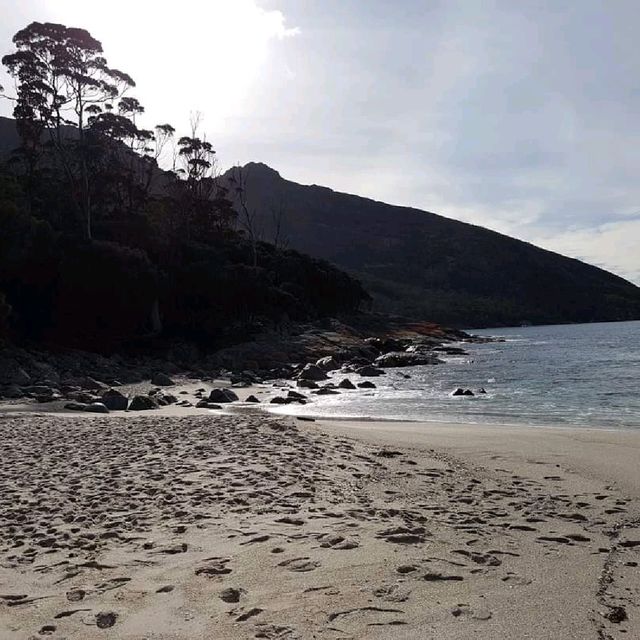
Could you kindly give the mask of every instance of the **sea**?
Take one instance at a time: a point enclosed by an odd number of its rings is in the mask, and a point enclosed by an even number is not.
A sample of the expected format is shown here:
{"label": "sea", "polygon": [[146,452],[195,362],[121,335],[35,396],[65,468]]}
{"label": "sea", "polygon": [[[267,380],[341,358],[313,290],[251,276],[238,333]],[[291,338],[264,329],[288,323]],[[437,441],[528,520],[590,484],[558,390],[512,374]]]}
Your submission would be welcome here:
{"label": "sea", "polygon": [[[290,405],[274,407],[273,412],[317,417],[542,426],[578,426],[600,428],[640,428],[640,322],[620,322],[467,330],[471,334],[503,338],[504,342],[461,345],[468,355],[447,356],[444,364],[388,369],[383,376],[371,379],[378,388],[369,390],[342,391],[340,395],[310,396],[314,400],[306,405]],[[338,382],[346,377],[356,383],[363,381],[359,376],[333,372],[331,381]],[[451,396],[456,387],[472,389],[474,396]]]}

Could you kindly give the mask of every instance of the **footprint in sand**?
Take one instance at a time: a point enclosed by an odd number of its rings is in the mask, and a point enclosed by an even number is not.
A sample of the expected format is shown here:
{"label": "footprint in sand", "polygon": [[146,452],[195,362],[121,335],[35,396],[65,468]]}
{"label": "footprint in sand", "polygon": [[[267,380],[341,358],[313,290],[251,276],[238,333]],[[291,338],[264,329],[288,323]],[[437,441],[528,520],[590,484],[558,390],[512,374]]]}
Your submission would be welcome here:
{"label": "footprint in sand", "polygon": [[492,613],[488,609],[480,608],[475,609],[465,604],[461,604],[451,609],[451,613],[455,618],[467,616],[475,620],[482,620],[482,621],[491,619]]}
{"label": "footprint in sand", "polygon": [[260,625],[255,625],[259,628],[254,637],[259,639],[268,640],[300,640],[301,636],[291,627],[267,624]]}
{"label": "footprint in sand", "polygon": [[359,547],[359,542],[352,538],[345,538],[344,536],[332,534],[326,534],[320,538],[322,540],[320,544],[321,548],[327,548],[339,550],[350,550]]}
{"label": "footprint in sand", "polygon": [[231,573],[231,569],[226,566],[230,559],[228,558],[210,558],[204,561],[209,563],[195,570],[195,575],[203,575],[209,577],[220,575],[225,575]]}
{"label": "footprint in sand", "polygon": [[373,593],[376,597],[388,602],[406,602],[411,594],[411,590],[396,583],[394,584],[382,585],[382,586],[374,590]]}
{"label": "footprint in sand", "polygon": [[40,629],[39,634],[42,635],[50,635],[56,632],[56,625],[45,625]]}
{"label": "footprint in sand", "polygon": [[377,534],[377,538],[382,538],[388,542],[400,544],[414,544],[423,543],[425,540],[425,531],[424,527],[415,527],[411,528],[403,527],[397,527],[383,530]]}
{"label": "footprint in sand", "polygon": [[283,561],[276,566],[287,568],[287,570],[295,572],[307,572],[312,571],[319,567],[320,563],[316,561],[312,561],[309,557],[300,557]]}

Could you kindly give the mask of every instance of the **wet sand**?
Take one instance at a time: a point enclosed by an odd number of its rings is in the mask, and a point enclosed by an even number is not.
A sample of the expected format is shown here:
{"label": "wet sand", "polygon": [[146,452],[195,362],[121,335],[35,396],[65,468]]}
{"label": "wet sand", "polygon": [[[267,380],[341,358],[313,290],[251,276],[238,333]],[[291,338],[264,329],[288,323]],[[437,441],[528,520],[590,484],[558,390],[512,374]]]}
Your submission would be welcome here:
{"label": "wet sand", "polygon": [[627,432],[389,423],[309,422],[254,413],[225,414],[164,411],[103,416],[14,413],[0,415],[0,639],[221,639],[270,638],[599,639],[640,637],[639,433]]}

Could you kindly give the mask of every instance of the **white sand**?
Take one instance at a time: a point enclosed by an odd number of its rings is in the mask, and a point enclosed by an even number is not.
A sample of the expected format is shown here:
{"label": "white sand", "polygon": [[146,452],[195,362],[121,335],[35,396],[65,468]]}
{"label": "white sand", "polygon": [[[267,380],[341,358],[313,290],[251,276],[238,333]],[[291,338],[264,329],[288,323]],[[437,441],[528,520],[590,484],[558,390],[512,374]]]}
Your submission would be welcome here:
{"label": "white sand", "polygon": [[628,432],[393,423],[302,422],[260,415],[168,414],[164,412],[104,416],[15,414],[0,416],[0,639],[44,638],[91,640],[95,638],[209,640],[245,638],[536,639],[640,638],[640,525],[638,503],[640,488],[640,433]]}

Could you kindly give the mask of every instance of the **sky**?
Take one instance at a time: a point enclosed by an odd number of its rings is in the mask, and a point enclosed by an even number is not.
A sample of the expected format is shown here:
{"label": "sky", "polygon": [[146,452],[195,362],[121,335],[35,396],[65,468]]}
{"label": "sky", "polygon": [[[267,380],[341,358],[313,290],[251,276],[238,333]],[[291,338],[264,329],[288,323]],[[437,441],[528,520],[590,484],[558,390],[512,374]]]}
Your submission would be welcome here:
{"label": "sky", "polygon": [[[307,184],[318,184],[395,204],[411,206],[484,226],[602,267],[640,284],[640,52],[636,36],[640,29],[640,4],[635,0],[281,0],[182,0],[178,2],[130,0],[0,0],[0,53],[10,52],[13,33],[33,20],[58,22],[86,28],[103,43],[108,63],[132,75],[138,84],[134,93],[146,107],[147,126],[168,122],[186,133],[191,113],[202,113],[202,129],[216,149],[221,168],[251,161],[265,162],[288,179]],[[9,115],[11,104],[0,100],[0,114]],[[0,73],[0,84],[11,84]]]}

